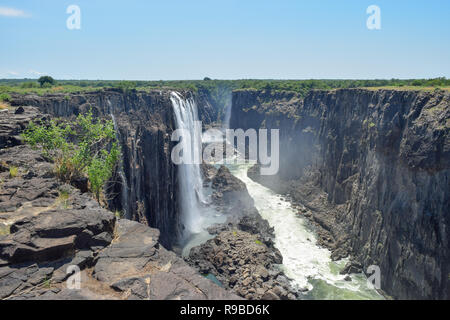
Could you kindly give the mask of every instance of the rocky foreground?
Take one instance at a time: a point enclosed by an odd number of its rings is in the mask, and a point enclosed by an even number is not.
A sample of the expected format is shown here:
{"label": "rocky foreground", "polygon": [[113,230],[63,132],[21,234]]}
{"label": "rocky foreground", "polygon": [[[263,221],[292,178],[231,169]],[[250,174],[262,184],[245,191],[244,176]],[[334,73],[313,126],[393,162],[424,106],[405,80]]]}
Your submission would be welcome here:
{"label": "rocky foreground", "polygon": [[[87,193],[81,193],[78,189],[60,182],[53,174],[52,165],[42,157],[40,152],[21,144],[20,133],[30,120],[45,117],[35,107],[20,107],[0,111],[0,299],[192,299],[235,299],[239,297],[218,286],[198,273],[172,252],[165,249],[159,242],[159,231],[133,221],[116,218],[113,213],[103,208]],[[81,271],[80,289],[69,289],[66,282],[69,278],[74,279],[68,271],[76,265]]]}
{"label": "rocky foreground", "polygon": [[[258,213],[244,183],[232,175],[225,166],[221,166],[213,176],[211,180],[211,185],[214,191],[212,196],[216,205],[227,215],[227,221],[223,224],[218,224],[209,228],[209,232],[215,235],[214,238],[199,246],[192,248],[187,262],[204,274],[212,274],[222,283],[224,287],[247,299],[280,300],[293,300],[299,298],[300,292],[291,286],[289,280],[278,267],[282,262],[282,256],[278,249],[274,247],[273,238],[273,230],[265,220]],[[212,167],[207,172],[214,171]]]}

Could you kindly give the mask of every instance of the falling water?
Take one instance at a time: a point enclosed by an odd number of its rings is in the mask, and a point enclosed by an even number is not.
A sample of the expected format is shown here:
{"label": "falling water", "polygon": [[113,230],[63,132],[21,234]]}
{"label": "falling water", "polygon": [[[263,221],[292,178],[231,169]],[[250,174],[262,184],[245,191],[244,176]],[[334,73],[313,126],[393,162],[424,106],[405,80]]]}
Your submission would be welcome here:
{"label": "falling water", "polygon": [[230,167],[232,173],[238,178],[245,183],[250,194],[255,201],[255,205],[262,217],[267,220],[274,229],[275,239],[275,245],[280,251],[283,257],[282,267],[287,276],[291,277],[293,286],[310,289],[302,298],[309,299],[382,299],[383,297],[374,290],[368,287],[366,277],[362,274],[353,274],[351,283],[345,280],[345,276],[339,273],[345,266],[346,260],[332,261],[331,252],[327,249],[319,246],[314,231],[308,227],[306,219],[299,216],[289,202],[280,195],[252,180],[247,175],[247,171],[252,164],[244,164],[240,165],[234,165]]}
{"label": "falling water", "polygon": [[231,111],[232,105],[231,101],[229,101],[226,106],[225,109],[225,116],[223,125],[224,129],[228,129],[230,127]]}
{"label": "falling water", "polygon": [[[182,236],[184,240],[193,234],[202,232],[202,204],[206,202],[204,194],[202,177],[201,175],[200,166],[197,162],[196,164],[181,164],[178,169],[179,187],[181,202],[182,222],[185,228]],[[171,92],[171,100],[175,114],[176,128],[187,130],[191,135],[191,141],[182,137],[180,142],[184,152],[190,152],[191,155],[201,155],[201,127],[197,126],[195,121],[198,121],[198,116],[196,103],[192,98],[186,99],[182,98],[179,93]]]}

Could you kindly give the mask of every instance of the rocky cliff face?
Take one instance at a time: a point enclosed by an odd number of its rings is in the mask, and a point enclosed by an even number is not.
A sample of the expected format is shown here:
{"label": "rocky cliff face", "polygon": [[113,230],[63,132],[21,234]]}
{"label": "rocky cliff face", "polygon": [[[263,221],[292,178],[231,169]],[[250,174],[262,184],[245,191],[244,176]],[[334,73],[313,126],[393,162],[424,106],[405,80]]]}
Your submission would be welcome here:
{"label": "rocky cliff face", "polygon": [[253,178],[281,192],[290,193],[294,201],[298,201],[312,211],[312,220],[326,233],[321,243],[332,249],[336,259],[349,253],[361,263],[366,271],[369,265],[378,265],[381,269],[381,289],[397,298],[450,298],[449,270],[450,260],[450,246],[448,229],[450,225],[449,205],[450,141],[450,96],[448,92],[438,91],[432,92],[352,89],[330,91],[311,91],[304,100],[293,93],[276,93],[248,90],[234,92],[231,128],[280,128],[280,170],[277,176],[269,177],[252,174]]}
{"label": "rocky cliff face", "polygon": [[248,192],[246,185],[232,174],[227,167],[221,166],[218,170],[211,168],[207,170],[213,175],[211,185],[213,192],[213,202],[217,209],[223,212],[226,216],[226,222],[213,225],[208,228],[209,233],[216,236],[215,237],[198,246],[192,248],[186,261],[203,274],[212,274],[224,287],[249,300],[261,299],[265,300],[296,299],[301,295],[298,289],[291,286],[289,279],[279,267],[282,262],[282,257],[280,252],[273,243],[274,233],[267,220],[263,219],[254,205],[254,201]]}
{"label": "rocky cliff face", "polygon": [[[177,175],[177,167],[171,162],[170,155],[173,144],[171,140],[171,134],[175,127],[173,110],[170,98],[170,91],[158,90],[147,92],[132,91],[125,93],[120,90],[109,89],[86,93],[64,95],[60,94],[42,96],[32,95],[20,95],[14,96],[11,105],[16,106],[35,106],[43,113],[58,117],[73,117],[92,108],[94,115],[110,118],[112,113],[116,121],[119,141],[122,149],[123,159],[122,163],[123,175],[118,171],[112,180],[108,195],[111,209],[122,211],[130,219],[145,223],[161,231],[161,243],[170,248],[175,240],[180,228],[179,221]],[[194,97],[198,102],[199,114],[205,125],[216,120],[217,113],[205,97],[201,96]],[[183,92],[185,96],[191,93]]]}
{"label": "rocky cliff face", "polygon": [[[8,141],[7,146],[0,145],[0,299],[16,300],[29,299],[177,299],[238,299],[239,297],[228,292],[200,275],[172,252],[165,249],[161,242],[160,232],[141,223],[124,219],[117,219],[113,213],[101,207],[90,195],[63,183],[55,177],[52,163],[47,162],[40,152],[20,143],[19,134],[24,123],[31,120],[38,121],[44,117],[37,107],[26,107],[0,111],[0,141]],[[69,278],[78,267],[80,286],[69,288],[67,284],[75,284]]]}

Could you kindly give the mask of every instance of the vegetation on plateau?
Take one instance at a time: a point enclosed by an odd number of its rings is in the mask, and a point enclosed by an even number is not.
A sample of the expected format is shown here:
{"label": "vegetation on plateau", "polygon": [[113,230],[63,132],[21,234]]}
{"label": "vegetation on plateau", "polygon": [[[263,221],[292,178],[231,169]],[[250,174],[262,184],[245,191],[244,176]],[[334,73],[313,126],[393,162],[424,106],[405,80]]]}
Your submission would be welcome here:
{"label": "vegetation on plateau", "polygon": [[431,79],[408,79],[350,80],[336,80],[332,79],[314,80],[260,80],[252,79],[230,80],[216,80],[206,77],[202,80],[146,81],[93,80],[55,80],[49,76],[43,76],[37,80],[29,79],[0,79],[0,108],[7,108],[7,103],[1,101],[8,101],[13,93],[23,94],[32,93],[39,95],[58,93],[66,94],[65,98],[70,99],[67,94],[89,92],[107,88],[114,88],[128,93],[137,90],[147,91],[157,89],[181,89],[190,90],[207,97],[212,104],[223,107],[218,113],[221,120],[226,106],[231,104],[231,90],[249,89],[275,91],[293,91],[304,97],[309,91],[314,89],[329,90],[343,88],[366,88],[375,90],[379,88],[401,90],[436,90],[443,89],[450,90],[450,80],[443,77]]}
{"label": "vegetation on plateau", "polygon": [[216,103],[221,104],[229,103],[231,90],[244,89],[252,89],[278,91],[293,91],[305,96],[311,89],[320,89],[357,88],[361,87],[368,88],[405,88],[409,89],[438,88],[450,88],[450,80],[443,77],[431,79],[410,79],[350,80],[336,80],[332,79],[316,80],[260,80],[252,79],[230,80],[216,80],[206,77],[202,80],[164,81],[129,81],[107,80],[55,80],[49,76],[43,76],[37,80],[29,79],[0,79],[0,101],[3,94],[20,93],[35,93],[39,95],[50,93],[68,93],[94,91],[104,88],[116,88],[123,91],[161,89],[186,89],[205,94]]}
{"label": "vegetation on plateau", "polygon": [[95,196],[98,202],[100,201],[101,193],[106,183],[111,177],[114,169],[120,158],[120,149],[117,141],[113,123],[111,120],[105,121],[98,119],[94,119],[91,110],[85,114],[81,114],[73,121],[54,119],[47,122],[38,124],[31,122],[23,134],[24,140],[33,147],[38,147],[42,148],[43,155],[55,163],[55,174],[64,181],[71,182],[76,181],[80,179],[87,178],[89,182],[89,188]]}

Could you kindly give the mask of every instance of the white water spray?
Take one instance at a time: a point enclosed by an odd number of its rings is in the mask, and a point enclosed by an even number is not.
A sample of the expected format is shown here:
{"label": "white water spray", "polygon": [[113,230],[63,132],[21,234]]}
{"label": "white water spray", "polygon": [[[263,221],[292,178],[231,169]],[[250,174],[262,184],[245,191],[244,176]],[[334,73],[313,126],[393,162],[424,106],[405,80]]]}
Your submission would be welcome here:
{"label": "white water spray", "polygon": [[267,220],[274,229],[275,237],[275,245],[280,251],[283,257],[283,270],[293,281],[292,283],[300,288],[306,288],[310,290],[304,296],[308,299],[382,299],[381,295],[367,286],[367,280],[363,274],[352,275],[353,280],[349,282],[345,281],[345,276],[338,273],[344,267],[346,260],[336,262],[331,260],[331,253],[328,249],[320,247],[317,242],[315,233],[307,227],[307,219],[299,217],[295,210],[288,201],[271,190],[251,180],[247,175],[247,171],[252,164],[231,166],[231,172],[238,178],[245,183],[250,194],[255,201],[255,206],[263,218]]}
{"label": "white water spray", "polygon": [[[181,203],[182,222],[185,228],[183,238],[185,239],[193,234],[201,232],[202,228],[202,220],[201,209],[202,203],[206,203],[203,188],[203,183],[199,164],[181,164],[178,168],[178,175]],[[184,99],[178,92],[172,92],[170,98],[174,109],[176,125],[176,129],[183,129],[189,131],[191,135],[191,141],[181,138],[181,143],[184,151],[191,147],[191,155],[201,155],[201,128],[195,125],[195,121],[198,121],[198,115],[196,103],[192,98]]]}
{"label": "white water spray", "polygon": [[229,129],[230,127],[231,114],[232,104],[230,101],[226,106],[225,115],[223,126],[224,129]]}

